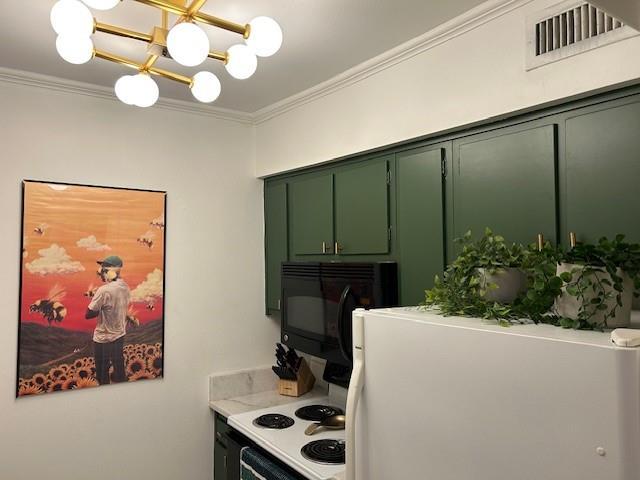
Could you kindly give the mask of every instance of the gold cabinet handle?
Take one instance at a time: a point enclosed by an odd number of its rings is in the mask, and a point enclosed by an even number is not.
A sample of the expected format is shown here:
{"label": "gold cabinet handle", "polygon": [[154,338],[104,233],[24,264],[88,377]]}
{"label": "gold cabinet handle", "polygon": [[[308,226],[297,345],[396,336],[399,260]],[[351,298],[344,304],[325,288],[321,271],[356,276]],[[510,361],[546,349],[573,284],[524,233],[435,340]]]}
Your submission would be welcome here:
{"label": "gold cabinet handle", "polygon": [[336,241],[334,244],[334,249],[336,254],[340,254],[340,253],[343,249],[343,247]]}
{"label": "gold cabinet handle", "polygon": [[541,233],[540,232],[537,236],[537,246],[539,251],[542,251],[544,248],[544,235]]}
{"label": "gold cabinet handle", "polygon": [[569,236],[571,249],[572,248],[575,248],[577,243],[576,235],[574,232],[570,232]]}

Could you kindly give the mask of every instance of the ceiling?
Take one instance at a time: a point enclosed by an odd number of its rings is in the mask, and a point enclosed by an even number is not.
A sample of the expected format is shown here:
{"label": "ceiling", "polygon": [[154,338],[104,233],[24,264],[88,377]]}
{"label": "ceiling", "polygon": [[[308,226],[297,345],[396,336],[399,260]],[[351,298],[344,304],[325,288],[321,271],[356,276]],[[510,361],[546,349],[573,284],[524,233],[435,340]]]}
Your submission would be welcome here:
{"label": "ceiling", "polygon": [[[221,62],[209,59],[199,67],[187,68],[165,58],[159,60],[156,66],[191,76],[202,68],[214,72],[222,82],[222,95],[212,105],[244,112],[253,112],[309,88],[423,33],[480,4],[482,0],[261,0],[217,0],[206,3],[201,11],[239,23],[245,23],[259,15],[271,16],[279,22],[284,32],[284,42],[281,50],[273,57],[259,59],[258,72],[248,80],[236,80],[228,75]],[[55,34],[49,25],[49,12],[55,0],[24,1],[4,1],[2,7],[2,27],[0,31],[0,66],[111,87],[121,75],[131,73],[125,67],[97,59],[83,65],[71,65],[60,59],[55,49]],[[131,0],[124,0],[119,6],[107,12],[93,11],[99,21],[149,33],[152,27],[160,24],[160,11]],[[145,43],[98,33],[93,38],[97,48],[128,57],[143,62],[146,56]],[[214,50],[223,50],[242,40],[238,35],[204,25]],[[186,86],[158,78],[161,97],[195,102]]]}

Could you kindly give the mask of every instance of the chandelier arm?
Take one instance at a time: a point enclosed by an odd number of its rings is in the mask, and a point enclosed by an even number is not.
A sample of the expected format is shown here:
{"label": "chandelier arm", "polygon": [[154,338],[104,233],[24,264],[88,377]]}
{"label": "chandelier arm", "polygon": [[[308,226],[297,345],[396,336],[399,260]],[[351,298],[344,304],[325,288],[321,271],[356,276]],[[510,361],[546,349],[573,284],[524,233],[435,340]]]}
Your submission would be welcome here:
{"label": "chandelier arm", "polygon": [[169,71],[154,67],[148,68],[148,72],[177,82],[182,83],[190,87],[191,87],[192,83],[192,78],[185,76]]}
{"label": "chandelier arm", "polygon": [[[110,61],[139,71],[143,71],[143,65],[135,61],[118,55],[95,49],[94,52],[94,57]],[[181,83],[191,86],[192,82],[191,78],[179,74],[155,67],[150,67],[147,71],[152,74],[159,76]]]}
{"label": "chandelier arm", "polygon": [[193,0],[191,4],[189,5],[188,10],[188,16],[191,16],[198,12],[206,2],[208,0]]}
{"label": "chandelier arm", "polygon": [[152,54],[147,57],[147,59],[142,66],[142,70],[147,71],[153,66],[159,57],[158,55]]}
{"label": "chandelier arm", "polygon": [[166,0],[135,0],[135,1],[184,17],[192,17],[195,21],[203,23],[227,30],[242,35],[247,39],[250,33],[250,28],[248,24],[244,25],[236,23],[220,18],[209,15],[201,12],[197,12],[192,15],[189,15],[189,9],[179,5],[173,4]]}
{"label": "chandelier arm", "polygon": [[94,57],[102,59],[128,67],[136,70],[140,70],[142,65],[130,59],[103,51],[102,50],[94,49]]}
{"label": "chandelier arm", "polygon": [[245,39],[249,37],[250,31],[250,26],[247,24],[244,25],[228,21],[224,19],[200,12],[198,12],[193,15],[193,19],[198,22],[204,23],[210,25],[242,35]]}
{"label": "chandelier arm", "polygon": [[221,61],[226,64],[228,59],[228,55],[226,52],[212,51],[213,52],[209,52],[208,57],[217,60]]}
{"label": "chandelier arm", "polygon": [[170,1],[160,0],[134,0],[136,1],[168,12],[181,16],[187,16],[188,11],[185,7],[168,2]]}
{"label": "chandelier arm", "polygon": [[137,40],[146,42],[148,43],[152,41],[152,36],[144,33],[135,31],[120,27],[99,22],[95,21],[95,31]]}

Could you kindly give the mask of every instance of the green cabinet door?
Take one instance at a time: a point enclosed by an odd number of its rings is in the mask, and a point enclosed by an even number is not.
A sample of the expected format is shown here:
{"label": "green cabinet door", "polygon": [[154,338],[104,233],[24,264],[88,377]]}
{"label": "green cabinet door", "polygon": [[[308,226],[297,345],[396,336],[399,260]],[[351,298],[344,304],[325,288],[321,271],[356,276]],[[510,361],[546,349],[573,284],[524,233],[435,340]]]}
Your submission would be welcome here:
{"label": "green cabinet door", "polygon": [[556,158],[556,125],[551,125],[537,126],[518,126],[472,136],[454,141],[453,198],[453,237],[460,237],[470,229],[477,238],[488,227],[505,237],[507,241],[527,244],[535,242],[538,234],[542,233],[547,240],[557,241]]}
{"label": "green cabinet door", "polygon": [[273,183],[267,181],[264,186],[265,220],[265,266],[266,310],[267,314],[280,309],[281,285],[281,262],[288,260],[287,202],[287,184],[283,182],[279,183]]}
{"label": "green cabinet door", "polygon": [[228,480],[228,476],[227,467],[228,463],[227,456],[227,449],[224,445],[217,441],[214,441],[214,480]]}
{"label": "green cabinet door", "polygon": [[388,161],[393,159],[393,155],[380,158],[341,168],[335,171],[335,239],[337,243],[340,255],[377,254],[386,254],[389,250],[389,209],[388,186]]}
{"label": "green cabinet door", "polygon": [[400,153],[396,156],[397,233],[399,256],[399,284],[401,305],[416,305],[424,301],[426,288],[432,288],[435,275],[441,275],[444,268],[444,215],[442,165],[444,159],[445,149],[428,147]]}
{"label": "green cabinet door", "polygon": [[299,177],[291,180],[289,187],[289,225],[291,254],[296,255],[315,255],[332,252],[333,246],[333,176],[329,174],[322,174]]}
{"label": "green cabinet door", "polygon": [[579,241],[596,242],[602,235],[612,238],[620,232],[633,242],[640,242],[640,196],[638,184],[640,179],[640,104],[636,97],[635,102],[604,109],[601,105],[566,120],[566,154],[565,175],[566,193],[564,199],[565,233],[574,232]]}
{"label": "green cabinet door", "polygon": [[214,480],[229,480],[228,461],[228,453],[226,433],[228,432],[229,428],[224,417],[217,413],[215,413],[215,429],[214,452]]}

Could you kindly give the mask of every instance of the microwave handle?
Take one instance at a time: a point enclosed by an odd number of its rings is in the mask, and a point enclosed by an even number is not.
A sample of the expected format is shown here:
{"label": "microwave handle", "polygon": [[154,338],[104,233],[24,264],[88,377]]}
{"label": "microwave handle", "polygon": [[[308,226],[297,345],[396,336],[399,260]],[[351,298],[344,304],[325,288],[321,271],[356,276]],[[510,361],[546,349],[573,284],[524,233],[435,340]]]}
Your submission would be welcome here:
{"label": "microwave handle", "polygon": [[351,292],[351,285],[347,285],[342,292],[340,300],[338,306],[337,318],[338,332],[338,342],[340,350],[345,359],[349,360],[351,363],[353,360],[352,353],[350,353],[350,348],[345,343],[343,332],[344,332],[344,309],[345,303],[347,298]]}

